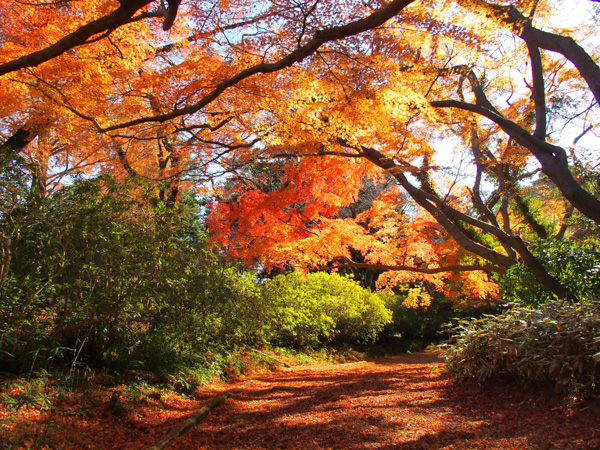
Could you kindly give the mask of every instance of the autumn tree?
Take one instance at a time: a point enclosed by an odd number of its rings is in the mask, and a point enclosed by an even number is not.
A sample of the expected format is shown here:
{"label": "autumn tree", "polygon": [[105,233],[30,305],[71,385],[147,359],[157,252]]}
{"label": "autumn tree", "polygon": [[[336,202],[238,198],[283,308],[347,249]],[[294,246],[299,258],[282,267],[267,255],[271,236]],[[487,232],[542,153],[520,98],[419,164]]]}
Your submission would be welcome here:
{"label": "autumn tree", "polygon": [[[39,108],[10,100],[3,103],[5,149],[22,150],[42,128],[65,138],[90,137],[67,146],[80,157],[97,148],[96,169],[168,181],[161,197],[176,200],[182,181],[196,186],[257,160],[319,157],[333,174],[357,163],[338,162],[340,157],[366,161],[370,168],[359,170],[361,179],[349,183],[348,194],[335,193],[347,204],[366,173],[386,172],[444,233],[444,241],[460,246],[476,268],[502,272],[520,260],[529,265],[543,283],[557,295],[564,296],[567,290],[549,274],[514,229],[514,220],[521,216],[536,234],[545,233],[523,195],[530,171],[542,170],[574,209],[596,223],[600,221],[600,202],[595,194],[579,182],[571,161],[581,158],[583,142],[595,132],[600,73],[587,44],[596,31],[583,24],[573,31],[556,27],[559,1],[395,0],[385,4],[377,2],[280,2],[255,5],[242,1],[212,3],[185,1],[165,8],[161,1],[98,2],[59,1],[30,4],[14,1],[3,3],[3,16],[20,18],[2,26],[0,66],[2,98],[12,99],[14,91],[29,99],[29,88],[57,115],[40,114],[50,125],[33,118]],[[443,172],[435,156],[449,147],[469,149],[472,172],[469,189],[457,182],[463,174]],[[433,259],[427,267],[406,266],[411,269],[448,270]],[[322,208],[327,202],[317,198],[314,209]]]}
{"label": "autumn tree", "polygon": [[[463,56],[454,56],[453,52],[460,53],[461,40],[476,39],[480,44],[489,39],[489,30],[476,27],[461,37],[453,32],[434,36],[440,41],[447,39],[449,51],[443,52],[441,41],[430,47],[431,55],[424,55],[423,47],[408,52],[404,40],[396,51],[376,55],[387,64],[386,71],[374,63],[366,68],[343,64],[340,60],[359,60],[359,55],[350,52],[327,55],[330,60],[316,61],[312,67],[320,75],[307,90],[296,89],[297,95],[280,108],[270,108],[272,131],[268,140],[275,155],[293,149],[294,155],[330,155],[364,158],[392,175],[417,203],[437,220],[462,248],[494,264],[494,270],[503,272],[520,260],[525,261],[543,283],[557,295],[564,296],[567,290],[547,273],[543,265],[530,253],[527,243],[514,231],[512,223],[520,216],[539,237],[548,237],[547,232],[529,208],[520,186],[539,170],[531,163],[534,156],[546,176],[557,186],[569,203],[591,218],[597,217],[593,211],[574,200],[574,196],[587,205],[597,205],[597,198],[578,183],[570,172],[567,150],[545,141],[550,140],[550,124],[556,129],[564,125],[565,120],[545,105],[545,98],[555,99],[565,95],[565,89],[573,80],[574,72],[560,60],[548,59],[546,76],[553,81],[543,88],[538,72],[543,68],[531,43],[528,50],[515,43],[511,54],[517,69],[521,60],[527,77],[527,66],[533,67],[530,78],[519,87],[511,74],[513,67],[506,74],[494,56],[488,57],[489,68],[486,77],[497,76],[496,82],[484,86],[473,67],[463,63]],[[437,127],[439,136],[455,136],[471,151],[475,169],[472,187],[461,191],[456,183],[444,183],[432,164],[434,132]],[[409,30],[415,33],[414,42],[422,43],[440,23],[430,19],[411,29],[406,23],[402,30],[404,37]],[[586,98],[584,88],[582,109],[585,116],[581,134],[589,133],[595,99]],[[508,87],[513,91],[507,107],[501,112],[493,106],[489,98],[502,99]],[[378,70],[377,89],[361,83],[360,77],[372,76],[376,66]],[[484,198],[482,187],[484,181],[496,184],[496,190]],[[394,63],[391,54],[400,55],[403,49],[407,57]],[[576,60],[581,47],[566,55]],[[544,35],[550,44],[558,35]],[[458,110],[446,115],[443,110],[451,107]],[[504,26],[500,14],[492,19]],[[503,141],[498,133],[506,133],[509,137]],[[458,100],[437,100],[454,97]],[[453,59],[462,63],[453,65]]]}

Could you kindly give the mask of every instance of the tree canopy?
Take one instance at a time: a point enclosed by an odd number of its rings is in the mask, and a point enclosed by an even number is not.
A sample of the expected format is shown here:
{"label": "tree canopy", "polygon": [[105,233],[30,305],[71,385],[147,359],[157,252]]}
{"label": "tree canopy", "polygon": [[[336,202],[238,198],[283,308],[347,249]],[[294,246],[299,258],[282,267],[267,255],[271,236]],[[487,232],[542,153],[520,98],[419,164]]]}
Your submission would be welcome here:
{"label": "tree canopy", "polygon": [[[522,263],[545,288],[560,297],[577,295],[549,270],[541,255],[532,251],[531,242],[561,240],[582,233],[596,237],[600,214],[597,143],[600,78],[595,1],[578,0],[576,6],[555,0],[440,0],[344,1],[245,1],[69,0],[5,1],[0,6],[4,20],[0,28],[0,127],[3,171],[9,175],[19,159],[27,170],[28,190],[21,192],[7,185],[2,220],[10,225],[14,202],[36,203],[77,174],[88,176],[109,171],[119,179],[145,178],[162,184],[155,196],[166,203],[177,203],[184,189],[205,196],[210,235],[226,252],[260,271],[279,267],[377,270],[379,287],[421,280],[448,292],[480,298],[497,296],[496,276]],[[5,226],[2,236],[3,267],[7,270],[19,227]],[[590,13],[571,17],[577,7]]]}

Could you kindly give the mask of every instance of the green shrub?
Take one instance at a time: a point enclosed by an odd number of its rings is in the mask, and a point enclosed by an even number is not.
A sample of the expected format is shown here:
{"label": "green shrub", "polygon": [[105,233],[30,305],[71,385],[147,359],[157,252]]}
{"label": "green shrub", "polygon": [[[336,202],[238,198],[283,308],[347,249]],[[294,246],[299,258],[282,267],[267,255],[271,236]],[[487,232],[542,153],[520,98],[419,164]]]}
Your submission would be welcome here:
{"label": "green shrub", "polygon": [[535,309],[515,308],[501,315],[461,321],[453,328],[455,334],[445,352],[448,370],[458,379],[472,378],[482,381],[495,377],[504,377],[551,385],[557,393],[565,393],[584,397],[600,393],[600,304],[581,304],[575,305],[557,302],[550,302]]}
{"label": "green shrub", "polygon": [[207,348],[232,346],[232,336],[241,336],[246,328],[253,338],[258,327],[244,311],[249,311],[259,298],[251,282],[245,279],[232,267],[226,264],[211,250],[193,199],[183,194],[181,204],[168,206],[156,200],[157,186],[138,180],[120,184],[106,175],[92,180],[80,180],[34,205],[22,204],[20,213],[13,212],[12,216],[19,229],[8,274],[0,290],[0,363],[7,369],[24,372],[62,362],[69,364],[76,357],[89,364],[119,369],[133,367],[164,371],[183,365],[194,364]]}
{"label": "green shrub", "polygon": [[336,274],[320,272],[302,276],[296,273],[278,276],[267,282],[263,288],[263,295],[270,307],[271,317],[269,328],[270,339],[277,345],[290,346],[297,348],[312,348],[333,340],[342,343],[363,343],[374,342],[383,328],[391,319],[391,313],[385,306],[384,293],[374,293],[361,287],[352,279]]}
{"label": "green shrub", "polygon": [[[530,250],[542,263],[548,272],[570,291],[575,298],[582,299],[594,296],[596,301],[600,300],[600,240],[590,236],[587,240],[583,241],[558,240],[554,239],[542,240],[532,244]],[[537,281],[534,274],[525,264],[521,263],[510,268],[502,278],[500,284],[502,298],[505,300],[530,306],[535,306],[550,299],[557,299],[554,294]]]}
{"label": "green shrub", "polygon": [[[390,297],[387,306],[393,313],[392,323],[388,324],[385,329],[385,336],[389,338],[400,335],[404,339],[431,341],[439,337],[442,331],[443,326],[460,313],[454,308],[452,303],[441,294],[435,292],[430,296],[424,288],[419,286],[409,289],[406,294]],[[411,297],[421,297],[414,301]]]}

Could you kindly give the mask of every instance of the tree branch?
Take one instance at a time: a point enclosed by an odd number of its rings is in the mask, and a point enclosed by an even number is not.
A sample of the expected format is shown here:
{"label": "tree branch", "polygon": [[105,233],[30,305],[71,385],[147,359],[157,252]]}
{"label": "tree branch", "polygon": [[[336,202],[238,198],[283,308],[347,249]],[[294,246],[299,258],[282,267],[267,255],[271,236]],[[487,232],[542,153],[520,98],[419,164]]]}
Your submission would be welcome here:
{"label": "tree branch", "polygon": [[[130,23],[133,16],[138,10],[154,1],[155,0],[129,0],[126,2],[121,2],[121,6],[110,14],[93,21],[83,26],[59,40],[55,43],[43,49],[21,57],[17,59],[0,64],[0,76],[14,71],[29,67],[33,67],[50,60],[62,54],[75,47],[88,43],[88,39],[95,35],[109,30],[113,30],[125,24]],[[142,19],[146,16],[138,16]]]}
{"label": "tree branch", "polygon": [[366,17],[342,26],[337,26],[317,31],[311,40],[304,45],[291,52],[280,60],[272,63],[262,63],[248,68],[221,82],[209,93],[197,102],[186,107],[176,109],[169,113],[141,118],[100,129],[103,133],[150,122],[164,122],[180,116],[194,114],[218,98],[223,92],[244,80],[257,74],[266,74],[276,72],[291,66],[296,63],[300,62],[317,51],[323,44],[343,39],[369,30],[378,27],[396,15],[415,0],[395,0]]}
{"label": "tree branch", "polygon": [[541,140],[545,140],[547,123],[546,111],[545,88],[543,68],[541,56],[539,48],[527,42],[527,45],[530,56],[533,84],[532,96],[534,101],[536,117],[536,127],[533,136]]}
{"label": "tree branch", "polygon": [[333,266],[328,266],[327,269],[352,268],[361,268],[386,271],[404,271],[427,274],[432,274],[450,272],[463,272],[474,271],[497,272],[503,273],[507,269],[493,265],[453,265],[430,268],[422,268],[400,265],[392,265],[368,263],[363,263],[347,262],[349,263],[337,264]]}
{"label": "tree branch", "polygon": [[539,281],[561,298],[569,296],[569,291],[550,275],[535,257],[531,253],[522,240],[516,236],[509,235],[498,228],[473,218],[459,211],[444,203],[438,198],[419,189],[411,183],[401,171],[395,171],[395,163],[375,149],[367,147],[361,147],[365,158],[392,175],[414,200],[435,218],[437,222],[445,228],[461,247],[468,251],[504,268],[508,268],[516,263],[515,259],[497,252],[478,243],[468,237],[458,225],[453,222],[450,218],[462,220],[487,232],[498,239],[501,243],[512,247],[532,270]]}
{"label": "tree branch", "polygon": [[483,0],[457,0],[462,6],[475,12],[483,13],[508,27],[529,45],[558,53],[573,63],[590,88],[596,100],[600,105],[600,69],[590,55],[570,37],[562,36],[540,30],[532,26],[531,20],[526,17],[513,5],[508,6],[491,4]]}
{"label": "tree branch", "polygon": [[569,168],[566,151],[561,147],[546,142],[532,135],[526,130],[517,124],[481,106],[455,100],[432,101],[430,106],[442,108],[456,108],[476,113],[493,121],[498,125],[516,142],[526,148],[535,156],[542,166],[542,171],[553,181],[565,198],[581,212],[596,222],[600,224],[600,201],[580,186],[574,178]]}

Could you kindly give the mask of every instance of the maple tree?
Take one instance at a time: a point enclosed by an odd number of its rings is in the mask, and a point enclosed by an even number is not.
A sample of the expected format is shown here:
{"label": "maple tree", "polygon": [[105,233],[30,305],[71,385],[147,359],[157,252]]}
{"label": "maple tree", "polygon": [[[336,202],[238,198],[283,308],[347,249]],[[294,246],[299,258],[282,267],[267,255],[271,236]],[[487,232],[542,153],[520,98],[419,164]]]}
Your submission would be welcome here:
{"label": "maple tree", "polygon": [[[41,368],[67,367],[69,383],[94,364],[120,369],[199,370],[202,377],[239,369],[238,346],[342,340],[374,341],[394,307],[394,334],[428,323],[412,318],[425,310],[441,322],[439,299],[463,306],[499,295],[497,279],[544,285],[546,292],[533,287],[529,303],[545,302],[547,289],[562,298],[571,294],[592,297],[597,281],[599,202],[597,143],[600,85],[596,17],[571,17],[564,8],[587,10],[590,0],[351,0],[347,1],[149,0],[7,0],[0,3],[0,225],[0,308],[6,320],[0,326],[0,356],[5,367],[31,375]],[[352,271],[369,287],[409,290],[386,305],[370,299],[388,296],[355,290],[355,283],[334,275],[289,275],[261,284],[216,257],[215,250],[255,270]],[[82,427],[106,428],[106,411],[127,404],[125,391],[102,389],[97,402],[107,408],[85,419]],[[128,442],[132,434],[121,426],[145,422],[149,446],[161,429],[135,413],[118,423],[107,447]],[[2,400],[38,401],[27,389],[2,391]],[[57,438],[83,413],[63,417]],[[539,313],[548,338],[556,334],[544,312]],[[468,409],[476,394],[456,389]],[[341,337],[332,337],[332,313],[339,319]],[[214,250],[207,248],[203,226],[209,226]],[[418,435],[429,445],[429,428],[418,426]],[[487,439],[502,446],[514,435]],[[386,379],[399,368],[382,364]],[[405,437],[389,440],[392,446],[415,440]],[[344,285],[339,299],[326,291]],[[205,200],[199,210],[189,190]],[[11,434],[33,428],[17,423]],[[75,442],[90,446],[86,438],[77,435]],[[190,387],[184,377],[173,384]],[[530,444],[519,435],[516,446]],[[501,368],[506,352],[499,349]]]}
{"label": "maple tree", "polygon": [[[296,274],[260,285],[206,248],[203,226],[208,225],[216,250],[257,271],[353,271],[367,286],[394,289],[408,284],[406,298],[396,296],[394,310],[420,314],[443,296],[461,306],[499,295],[497,280],[532,285],[529,299],[515,288],[515,301],[545,302],[548,290],[560,297],[596,295],[600,211],[597,149],[599,84],[597,16],[577,17],[564,9],[587,11],[594,0],[355,0],[273,1],[225,0],[8,0],[1,2],[0,49],[0,308],[7,319],[0,330],[1,362],[28,373],[61,361],[77,374],[78,362],[151,369],[208,367],[223,371],[228,357],[238,367],[234,347],[284,341],[305,330],[304,340],[315,340],[309,327],[323,325],[322,337],[330,337],[330,317],[318,313],[325,306],[335,309],[349,340],[373,340],[390,315],[379,301],[372,310],[321,296],[323,289],[354,283],[321,273],[305,280]],[[111,445],[132,435],[120,425],[143,422],[138,415],[117,424]],[[99,404],[118,407],[122,392],[102,390]],[[461,388],[454,393],[468,409],[478,396]],[[540,321],[549,337],[557,334],[541,308]],[[259,291],[265,286],[279,303],[279,312]],[[83,425],[107,423],[105,410]],[[58,438],[82,410],[63,420]],[[365,322],[358,308],[373,320],[362,331],[355,324]],[[498,348],[499,367],[504,368],[507,348]],[[486,439],[501,446],[515,435]],[[197,209],[191,191],[204,199],[203,209]],[[295,320],[299,309],[307,307],[306,321]],[[343,301],[359,294],[342,289]],[[388,377],[397,367],[380,365]],[[3,390],[3,402],[17,393]],[[414,326],[418,323],[407,313],[404,320]],[[516,446],[531,443],[519,435]],[[391,438],[392,446],[408,440]],[[547,361],[553,374],[558,363]]]}
{"label": "maple tree", "polygon": [[[597,223],[600,219],[598,195],[578,181],[568,159],[580,158],[579,148],[568,149],[559,136],[559,127],[569,123],[589,137],[595,130],[600,73],[590,51],[580,44],[595,35],[585,24],[576,30],[559,29],[552,21],[559,2],[521,0],[502,3],[482,0],[361,2],[267,3],[258,5],[243,1],[209,2],[108,1],[82,2],[66,0],[40,3],[4,2],[2,15],[16,19],[2,26],[0,65],[3,126],[3,150],[28,156],[39,188],[46,186],[49,168],[56,171],[56,180],[75,171],[111,170],[123,177],[143,177],[167,182],[158,195],[165,201],[177,201],[178,193],[257,162],[284,161],[286,177],[304,180],[305,188],[285,186],[268,193],[246,190],[240,194],[241,204],[216,207],[213,221],[224,228],[213,230],[227,245],[227,221],[253,217],[247,233],[264,239],[239,240],[230,250],[249,259],[260,252],[264,263],[321,266],[337,260],[337,266],[370,264],[382,269],[408,270],[439,284],[448,270],[470,282],[484,296],[495,290],[484,271],[504,271],[522,259],[551,291],[563,297],[567,291],[531,253],[513,224],[517,219],[541,236],[545,233],[522,190],[532,170],[541,170],[555,185],[570,206]],[[353,218],[336,218],[336,210],[353,204],[366,177],[381,180],[385,171],[403,190],[384,190],[370,209]],[[433,160],[443,146],[469,148],[474,167],[470,188],[461,186]],[[398,206],[413,202],[423,210],[400,215]],[[316,177],[326,171],[330,181],[327,188]],[[396,282],[413,275],[385,275]],[[359,251],[363,262],[354,261],[352,251]],[[460,271],[478,269],[478,275]],[[496,191],[485,192],[491,182]]]}
{"label": "maple tree", "polygon": [[[397,62],[390,58],[384,59],[388,72],[381,68],[376,89],[357,83],[356,67],[328,61],[313,70],[322,70],[320,79],[301,93],[292,106],[289,101],[279,109],[271,108],[273,130],[266,142],[274,148],[273,155],[330,155],[365,158],[394,177],[400,186],[445,229],[462,248],[493,263],[492,270],[504,271],[521,258],[531,267],[538,279],[557,295],[564,296],[567,292],[530,252],[526,243],[514,231],[510,222],[516,217],[509,209],[513,202],[524,222],[542,237],[548,237],[547,232],[529,208],[518,184],[529,177],[530,155],[537,157],[542,170],[570,202],[593,219],[597,198],[578,185],[569,169],[566,151],[558,146],[545,143],[548,119],[555,119],[546,108],[545,97],[557,98],[568,81],[573,70],[556,73],[552,85],[544,89],[538,50],[530,42],[529,55],[516,45],[514,55],[533,67],[533,82],[524,84],[534,101],[526,97],[511,102],[502,114],[492,105],[474,71],[465,64],[439,68],[450,63],[436,62],[435,54],[425,58],[422,47],[408,54],[408,58]],[[463,141],[470,149],[477,169],[472,189],[461,191],[453,185],[454,193],[442,184],[430,160],[435,151],[431,144],[433,132],[444,119],[449,122],[448,131]],[[359,228],[345,235],[338,230],[337,234],[347,246],[345,251],[331,252],[330,257],[347,256],[348,247],[356,246],[357,237],[365,233]],[[478,3],[496,14],[491,18],[505,24],[518,17],[518,10],[495,8]],[[320,253],[335,241],[328,236],[318,241],[312,238],[316,264]],[[484,176],[499,187],[485,202],[481,194]],[[238,200],[232,219],[256,207],[256,202],[244,205]],[[488,88],[494,96],[501,96],[507,85],[499,83]],[[287,240],[279,229],[267,237],[271,242]],[[556,49],[551,42],[559,37],[545,35],[549,41],[535,41],[538,45]],[[465,111],[445,116],[438,110],[450,107]],[[504,143],[495,136],[502,129],[510,139]],[[500,80],[516,91],[514,80],[504,78]],[[456,96],[460,100],[429,100],[428,96],[435,98]],[[503,74],[496,62],[489,74]],[[478,43],[485,40],[481,29],[476,29]],[[359,55],[343,54],[339,58],[358,59]],[[527,40],[538,31],[520,33]],[[400,265],[387,264],[389,269],[408,269]],[[336,67],[335,79],[324,74]],[[352,189],[339,178],[341,190]],[[491,120],[492,126],[481,121],[479,115]],[[482,234],[494,237],[491,242],[482,240]],[[429,270],[445,270],[434,263]],[[277,203],[283,208],[289,207],[280,198]],[[497,11],[510,12],[509,20]],[[262,262],[269,259],[268,253],[262,252]],[[465,96],[472,96],[474,103],[465,102]],[[458,38],[452,35],[454,52]],[[439,122],[423,130],[431,120]],[[269,226],[263,215],[261,226]],[[414,62],[418,59],[428,61],[419,65]],[[586,68],[579,68],[585,78]],[[413,273],[420,269],[412,264]],[[366,67],[371,60],[363,58]],[[262,228],[254,226],[259,235]],[[593,84],[591,74],[586,79]],[[420,165],[413,164],[422,157]],[[589,204],[589,209],[578,202]],[[453,54],[445,55],[451,61]],[[361,76],[369,71],[363,68]],[[446,79],[457,78],[455,83]],[[577,55],[572,58],[577,65]],[[370,263],[382,263],[372,259]]]}

